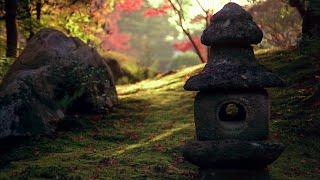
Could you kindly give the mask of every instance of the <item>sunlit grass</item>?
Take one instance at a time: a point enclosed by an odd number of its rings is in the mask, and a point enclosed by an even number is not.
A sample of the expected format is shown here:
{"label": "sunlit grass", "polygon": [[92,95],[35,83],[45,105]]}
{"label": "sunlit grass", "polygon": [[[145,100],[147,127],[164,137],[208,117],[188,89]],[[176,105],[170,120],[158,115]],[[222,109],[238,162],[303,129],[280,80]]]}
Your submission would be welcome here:
{"label": "sunlit grass", "polygon": [[119,95],[125,95],[138,92],[139,91],[151,90],[154,91],[155,89],[164,88],[168,88],[169,85],[173,86],[179,83],[179,86],[177,87],[177,91],[179,88],[182,89],[182,85],[186,79],[200,71],[204,66],[204,64],[199,65],[184,69],[181,71],[177,73],[170,75],[168,75],[162,78],[158,79],[150,79],[142,81],[133,85],[126,85],[118,86],[117,89]]}
{"label": "sunlit grass", "polygon": [[172,135],[174,133],[182,130],[188,127],[191,127],[191,124],[183,124],[178,127],[168,130],[163,133],[156,136],[145,142],[143,139],[143,141],[136,144],[134,144],[127,146],[127,147],[117,151],[115,152],[117,153],[113,154],[115,156],[120,155],[127,152],[128,151],[144,146],[149,145],[149,144],[157,141],[162,140],[167,137]]}

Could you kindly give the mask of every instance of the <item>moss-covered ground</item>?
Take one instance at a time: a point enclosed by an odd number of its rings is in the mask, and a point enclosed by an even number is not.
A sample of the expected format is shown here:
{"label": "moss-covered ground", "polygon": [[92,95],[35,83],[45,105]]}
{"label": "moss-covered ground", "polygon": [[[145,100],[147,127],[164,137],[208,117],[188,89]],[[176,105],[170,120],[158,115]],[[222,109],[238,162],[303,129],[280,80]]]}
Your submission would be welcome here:
{"label": "moss-covered ground", "polygon": [[[54,179],[193,179],[197,173],[197,168],[183,160],[181,153],[181,149],[185,142],[194,138],[193,107],[194,92],[185,92],[182,87],[185,81],[192,75],[200,71],[204,65],[200,65],[181,70],[177,73],[141,82],[137,84],[120,86],[117,88],[120,100],[120,105],[114,109],[111,115],[105,117],[98,115],[68,117],[64,123],[59,125],[60,129],[57,134],[52,137],[46,137],[23,139],[9,139],[1,141],[0,151],[0,179],[29,178],[41,179],[45,178]],[[271,132],[270,139],[283,142],[287,148],[281,157],[269,168],[273,179],[287,180],[294,179],[320,179],[320,144],[319,140],[320,132],[320,110],[307,100],[312,93],[316,82],[319,82],[319,62],[302,56],[295,52],[288,51],[286,52],[270,52],[258,55],[262,63],[282,76],[288,83],[288,87],[281,89],[269,89],[272,102],[272,118],[270,124]]]}

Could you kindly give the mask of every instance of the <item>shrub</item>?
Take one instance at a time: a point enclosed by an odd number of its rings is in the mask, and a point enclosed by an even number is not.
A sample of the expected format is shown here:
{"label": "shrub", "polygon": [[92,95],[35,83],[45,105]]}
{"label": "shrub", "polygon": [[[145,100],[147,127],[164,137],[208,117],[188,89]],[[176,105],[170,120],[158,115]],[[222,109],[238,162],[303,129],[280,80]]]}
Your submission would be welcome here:
{"label": "shrub", "polygon": [[154,77],[156,73],[155,71],[150,69],[151,68],[144,67],[139,65],[137,60],[133,57],[127,56],[118,52],[113,51],[109,51],[109,52],[103,54],[104,57],[108,59],[113,59],[117,61],[120,65],[121,70],[122,72],[122,76],[117,80],[117,84],[124,84],[137,82],[145,79]]}
{"label": "shrub", "polygon": [[176,70],[176,69],[188,67],[196,65],[200,63],[200,61],[196,54],[192,52],[187,52],[182,54],[181,54],[174,57],[170,63],[168,64],[167,69],[170,70]]}

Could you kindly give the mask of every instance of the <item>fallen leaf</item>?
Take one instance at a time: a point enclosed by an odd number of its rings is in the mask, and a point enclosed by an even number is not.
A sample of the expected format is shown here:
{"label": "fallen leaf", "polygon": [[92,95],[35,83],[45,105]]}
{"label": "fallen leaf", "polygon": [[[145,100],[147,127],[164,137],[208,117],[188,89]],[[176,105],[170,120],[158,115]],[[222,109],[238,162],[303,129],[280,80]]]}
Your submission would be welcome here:
{"label": "fallen leaf", "polygon": [[161,152],[165,152],[166,150],[166,148],[160,144],[158,143],[153,146],[153,150]]}

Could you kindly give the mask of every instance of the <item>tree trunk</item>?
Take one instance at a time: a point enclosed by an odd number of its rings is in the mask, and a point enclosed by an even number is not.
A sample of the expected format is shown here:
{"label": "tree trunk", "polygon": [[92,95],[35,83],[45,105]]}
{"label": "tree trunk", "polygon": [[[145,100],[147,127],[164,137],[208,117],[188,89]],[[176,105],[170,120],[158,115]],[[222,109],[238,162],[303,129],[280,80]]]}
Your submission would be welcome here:
{"label": "tree trunk", "polygon": [[319,40],[320,38],[320,2],[317,0],[310,0],[305,14],[303,17],[303,24],[302,31],[303,37],[313,39]]}
{"label": "tree trunk", "polygon": [[9,57],[16,57],[17,53],[17,44],[18,36],[16,20],[17,12],[17,0],[6,0],[5,3],[5,10],[6,12],[5,17],[6,27],[7,43],[6,56]]}
{"label": "tree trunk", "polygon": [[289,4],[297,9],[303,20],[302,29],[302,35],[303,39],[308,40],[319,40],[320,38],[320,20],[319,22],[320,16],[320,1],[318,0],[308,0],[308,4],[306,5],[305,1],[295,0],[289,0]]}
{"label": "tree trunk", "polygon": [[206,63],[206,61],[204,57],[203,57],[201,52],[199,48],[195,42],[194,41],[190,33],[182,27],[181,27],[183,31],[188,38],[192,45],[195,51],[195,52],[199,58],[202,63]]}
{"label": "tree trunk", "polygon": [[27,27],[29,34],[28,40],[31,39],[34,35],[33,27],[33,23],[31,9],[29,6],[29,4],[26,4],[25,11],[26,9],[27,19],[28,25]]}
{"label": "tree trunk", "polygon": [[[206,28],[208,28],[210,24],[210,19],[211,17],[208,10],[206,13]],[[209,60],[210,54],[210,46],[207,46],[207,62]]]}
{"label": "tree trunk", "polygon": [[37,0],[36,7],[36,18],[39,22],[41,18],[41,13],[42,5],[41,0]]}

